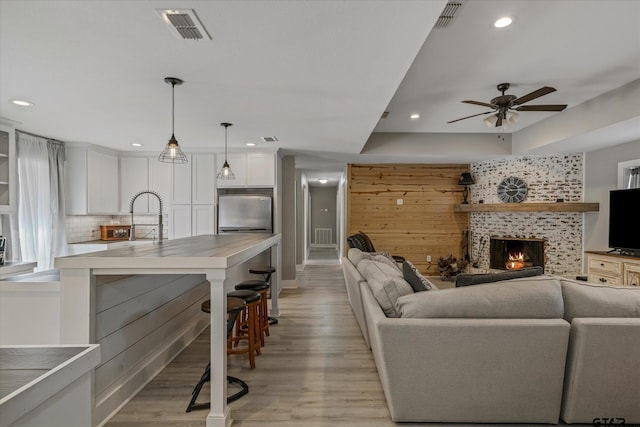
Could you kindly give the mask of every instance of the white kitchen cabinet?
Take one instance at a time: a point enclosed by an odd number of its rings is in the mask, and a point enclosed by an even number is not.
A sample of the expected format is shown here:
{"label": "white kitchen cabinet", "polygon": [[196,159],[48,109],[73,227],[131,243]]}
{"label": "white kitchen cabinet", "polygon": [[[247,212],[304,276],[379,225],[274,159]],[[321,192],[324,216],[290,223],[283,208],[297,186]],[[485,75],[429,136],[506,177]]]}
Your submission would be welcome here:
{"label": "white kitchen cabinet", "polygon": [[66,192],[66,213],[73,215],[100,214],[119,214],[119,175],[118,158],[116,154],[87,146],[66,146],[65,178]]}
{"label": "white kitchen cabinet", "polygon": [[172,205],[170,208],[170,215],[169,219],[170,223],[169,239],[176,239],[186,237],[190,237],[192,233],[191,225],[192,221],[191,209],[191,205]]}
{"label": "white kitchen cabinet", "polygon": [[[149,188],[148,157],[120,157],[120,211],[126,213],[130,212],[130,204],[134,195],[141,191]],[[142,195],[136,199],[134,209],[135,214],[149,213],[149,199],[148,195]]]}
{"label": "white kitchen cabinet", "polygon": [[[164,212],[167,212],[168,204],[170,203],[172,168],[171,164],[160,162],[154,157],[120,157],[120,211],[124,213],[130,213],[130,203],[133,196],[143,190],[150,190],[158,193],[162,200],[163,204]],[[159,212],[159,204],[157,198],[145,194],[138,197],[135,202],[134,211],[137,215],[147,213],[155,214]]]}
{"label": "white kitchen cabinet", "polygon": [[246,171],[246,185],[250,187],[269,186],[273,186],[275,183],[275,156],[271,153],[248,152],[247,154]]}
{"label": "white kitchen cabinet", "polygon": [[[157,156],[149,157],[149,189],[158,193],[162,200],[164,213],[168,212],[168,208],[170,204],[172,168],[172,164],[161,162],[157,160]],[[159,213],[159,204],[157,198],[153,197],[149,197],[149,213]]]}
{"label": "white kitchen cabinet", "polygon": [[171,187],[171,204],[191,204],[192,182],[192,178],[191,174],[192,168],[192,164],[191,155],[187,154],[188,162],[183,164],[173,164],[173,169]]}
{"label": "white kitchen cabinet", "polygon": [[[235,176],[235,180],[224,180],[218,179],[217,184],[218,188],[248,187],[273,187],[275,184],[275,154],[266,152],[249,152],[247,153],[229,153],[227,157],[229,165]],[[221,169],[224,162],[224,153],[217,155],[217,164],[216,173]]]}
{"label": "white kitchen cabinet", "polygon": [[15,129],[4,125],[0,125],[0,212],[11,212],[15,210],[17,194],[15,190],[16,177],[16,160]]}
{"label": "white kitchen cabinet", "polygon": [[211,204],[212,205],[192,205],[192,222],[191,226],[192,230],[192,235],[194,236],[206,234],[215,234],[215,206]]}
{"label": "white kitchen cabinet", "polygon": [[216,169],[215,154],[192,154],[192,195],[191,204],[202,204],[206,205],[215,203],[215,182],[217,173]]}

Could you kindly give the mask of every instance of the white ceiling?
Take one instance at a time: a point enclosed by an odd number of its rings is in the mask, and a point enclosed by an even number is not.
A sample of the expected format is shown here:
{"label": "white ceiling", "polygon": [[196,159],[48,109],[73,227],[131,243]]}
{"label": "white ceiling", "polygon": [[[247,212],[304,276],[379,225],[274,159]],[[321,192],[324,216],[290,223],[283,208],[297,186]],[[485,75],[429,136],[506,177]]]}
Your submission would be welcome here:
{"label": "white ceiling", "polygon": [[[175,89],[175,132],[179,143],[188,150],[223,148],[224,129],[218,123],[228,121],[235,124],[229,131],[229,149],[244,149],[247,141],[296,155],[296,166],[306,169],[309,180],[343,168],[346,162],[466,162],[521,153],[575,151],[601,148],[609,144],[640,140],[640,0],[465,0],[448,28],[432,29],[447,0],[245,1],[122,1],[0,0],[0,117],[21,123],[22,130],[66,141],[88,142],[124,151],[139,150],[159,152],[171,135],[171,87],[162,80],[169,75],[186,81]],[[559,90],[529,104],[567,103],[570,108],[560,113],[522,112],[517,126],[500,133],[483,125],[483,116],[447,125],[449,120],[487,111],[482,107],[460,103],[463,98],[486,102],[500,93],[494,87],[503,81],[513,84],[508,93],[521,96],[547,84]],[[174,37],[155,10],[175,7],[194,9],[214,40],[186,41]],[[493,20],[504,14],[515,16],[514,25],[500,31],[491,27]],[[15,98],[31,100],[36,106],[26,109],[8,103]],[[280,142],[268,145],[260,140],[260,136],[276,136]],[[420,112],[420,120],[409,120],[409,113]],[[134,141],[145,145],[138,149],[131,146]],[[389,117],[379,120],[385,110]]]}

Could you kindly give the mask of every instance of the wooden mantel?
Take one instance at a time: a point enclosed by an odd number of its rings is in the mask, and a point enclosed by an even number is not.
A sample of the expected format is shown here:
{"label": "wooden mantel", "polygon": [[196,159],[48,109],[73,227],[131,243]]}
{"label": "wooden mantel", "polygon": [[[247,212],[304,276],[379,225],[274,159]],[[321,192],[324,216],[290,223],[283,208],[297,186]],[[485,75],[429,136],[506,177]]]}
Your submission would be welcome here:
{"label": "wooden mantel", "polygon": [[550,203],[508,203],[486,204],[462,204],[454,205],[454,212],[546,212],[599,212],[599,203],[589,202],[552,202]]}

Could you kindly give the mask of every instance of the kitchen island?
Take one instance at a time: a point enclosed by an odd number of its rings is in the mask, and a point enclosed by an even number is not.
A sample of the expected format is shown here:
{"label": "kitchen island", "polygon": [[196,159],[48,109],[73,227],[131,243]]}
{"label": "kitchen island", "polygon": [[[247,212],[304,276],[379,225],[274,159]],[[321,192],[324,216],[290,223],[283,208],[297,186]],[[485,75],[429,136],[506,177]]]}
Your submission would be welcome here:
{"label": "kitchen island", "polygon": [[[60,258],[56,258],[55,265],[60,271],[61,299],[61,344],[101,344],[101,363],[95,371],[95,399],[94,426],[103,423],[158,373],[210,323],[200,311],[200,304],[207,299],[211,299],[211,350],[211,408],[206,421],[207,427],[222,427],[232,424],[226,399],[226,292],[246,276],[250,265],[269,261],[279,272],[280,234],[227,234],[223,235],[205,235]],[[271,314],[278,316],[278,272],[272,278]],[[185,407],[191,396],[183,396]]]}

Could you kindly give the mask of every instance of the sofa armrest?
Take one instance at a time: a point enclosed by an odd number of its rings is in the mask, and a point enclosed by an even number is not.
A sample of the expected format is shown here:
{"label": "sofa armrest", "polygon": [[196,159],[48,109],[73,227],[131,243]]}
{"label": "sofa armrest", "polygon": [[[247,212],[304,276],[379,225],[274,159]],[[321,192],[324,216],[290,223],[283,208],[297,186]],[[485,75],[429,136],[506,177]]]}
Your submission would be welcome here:
{"label": "sofa armrest", "polygon": [[571,327],[561,418],[568,423],[592,423],[595,418],[624,418],[627,424],[640,423],[640,404],[638,404],[638,392],[640,388],[640,318],[574,318]]}
{"label": "sofa armrest", "polygon": [[348,258],[343,257],[342,261],[343,273],[345,281],[348,299],[350,303],[353,312],[366,344],[369,349],[370,347],[368,333],[362,305],[362,301],[360,289],[360,284],[363,283],[367,284],[364,278]]}
{"label": "sofa armrest", "polygon": [[361,285],[364,309],[373,353],[393,421],[514,423],[518,422],[541,423],[557,423],[559,419],[566,354],[570,325],[562,319],[388,319],[377,306],[370,291]]}

